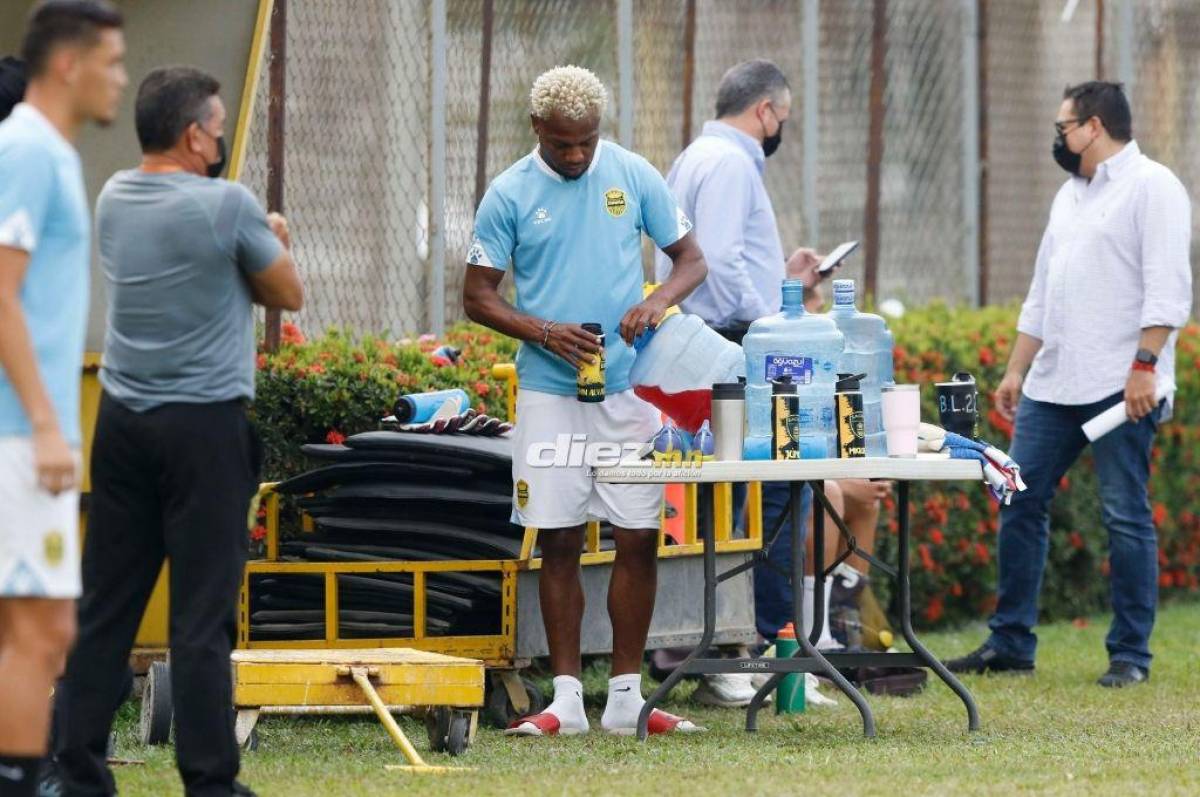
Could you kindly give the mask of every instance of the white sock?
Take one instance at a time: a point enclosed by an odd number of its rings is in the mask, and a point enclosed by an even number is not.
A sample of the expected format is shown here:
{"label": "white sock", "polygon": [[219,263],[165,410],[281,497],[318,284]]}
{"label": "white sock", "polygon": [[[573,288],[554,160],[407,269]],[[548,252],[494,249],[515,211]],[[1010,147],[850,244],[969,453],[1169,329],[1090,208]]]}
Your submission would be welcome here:
{"label": "white sock", "polygon": [[601,727],[606,730],[627,729],[636,727],[639,714],[645,702],[641,692],[641,677],[640,672],[610,677],[607,704],[601,720]]}
{"label": "white sock", "polygon": [[560,733],[565,732],[583,733],[588,731],[589,725],[584,708],[582,696],[582,684],[576,677],[561,674],[553,679],[554,691],[554,699],[544,711],[557,717],[560,723]]}

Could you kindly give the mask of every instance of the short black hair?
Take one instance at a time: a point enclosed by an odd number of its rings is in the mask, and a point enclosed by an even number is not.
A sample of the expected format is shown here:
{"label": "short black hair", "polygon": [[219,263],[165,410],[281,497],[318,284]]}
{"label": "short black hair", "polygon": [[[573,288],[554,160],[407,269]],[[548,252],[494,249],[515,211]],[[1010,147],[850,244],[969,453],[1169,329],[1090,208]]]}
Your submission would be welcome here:
{"label": "short black hair", "polygon": [[27,83],[25,66],[23,61],[11,56],[0,57],[0,122],[8,116],[16,104],[22,101]]}
{"label": "short black hair", "polygon": [[143,152],[150,153],[162,152],[172,148],[189,125],[194,122],[203,123],[210,117],[210,99],[219,93],[220,85],[216,78],[198,69],[187,66],[168,66],[154,69],[140,85],[135,104],[135,122],[138,138]]}
{"label": "short black hair", "polygon": [[722,118],[738,114],[765,97],[776,99],[789,87],[788,81],[779,67],[772,62],[764,59],[756,59],[737,64],[728,70],[722,78],[718,88],[715,110],[716,118]]}
{"label": "short black hair", "polygon": [[1094,116],[1099,118],[1109,135],[1116,141],[1127,142],[1132,139],[1132,114],[1121,83],[1098,81],[1089,81],[1068,87],[1064,90],[1063,99],[1071,99],[1076,117],[1082,122]]}
{"label": "short black hair", "polygon": [[64,43],[80,43],[90,46],[96,43],[102,30],[123,27],[123,17],[120,11],[107,0],[45,0],[33,8],[29,15],[22,46],[22,54],[30,79],[41,75],[49,61],[49,57],[55,46]]}

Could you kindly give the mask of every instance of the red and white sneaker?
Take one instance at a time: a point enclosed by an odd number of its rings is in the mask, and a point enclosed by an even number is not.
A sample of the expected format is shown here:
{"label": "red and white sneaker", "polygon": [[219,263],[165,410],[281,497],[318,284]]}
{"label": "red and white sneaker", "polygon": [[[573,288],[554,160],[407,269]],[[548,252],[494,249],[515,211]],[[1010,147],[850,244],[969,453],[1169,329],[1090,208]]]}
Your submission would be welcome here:
{"label": "red and white sneaker", "polygon": [[[706,728],[696,725],[690,720],[656,709],[650,715],[647,727],[649,735],[656,735],[680,733],[696,733],[707,732]],[[635,735],[637,731],[635,716],[633,725],[627,727],[605,728],[608,734],[620,736],[628,736]]]}
{"label": "red and white sneaker", "polygon": [[562,735],[566,736],[583,734],[588,731],[588,727],[563,726],[560,719],[554,714],[547,712],[538,714],[516,720],[504,731],[505,735],[534,737]]}

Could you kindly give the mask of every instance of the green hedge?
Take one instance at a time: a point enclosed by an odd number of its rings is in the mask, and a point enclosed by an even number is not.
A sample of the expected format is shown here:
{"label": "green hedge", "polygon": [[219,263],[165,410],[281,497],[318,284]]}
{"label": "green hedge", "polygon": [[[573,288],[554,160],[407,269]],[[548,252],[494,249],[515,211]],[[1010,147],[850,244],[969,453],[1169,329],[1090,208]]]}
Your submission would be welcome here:
{"label": "green hedge", "polygon": [[[267,451],[265,475],[276,480],[309,468],[299,451],[300,443],[337,441],[357,432],[376,429],[399,392],[463,387],[482,411],[504,418],[506,411],[503,384],[490,378],[492,364],[512,361],[517,347],[512,340],[470,324],[457,325],[440,341],[431,336],[393,341],[334,330],[310,342],[293,325],[285,324],[284,345],[274,354],[259,354],[258,395],[254,410]],[[997,508],[982,485],[915,485],[912,492],[913,584],[922,626],[956,623],[986,615],[994,599]],[[1195,450],[1200,439],[1200,357],[1200,329],[1193,325],[1184,330],[1179,344],[1176,419],[1161,429],[1154,451],[1151,492],[1160,538],[1161,589],[1163,596],[1196,595],[1200,588],[1200,520],[1190,501],[1200,482]],[[930,385],[962,369],[972,372],[980,386],[983,438],[1007,449],[1011,428],[993,411],[988,396],[999,382],[1015,335],[1016,307],[1007,306],[970,310],[933,305],[894,321],[897,381]],[[1087,454],[1065,478],[1051,508],[1051,546],[1041,605],[1047,618],[1076,618],[1103,608],[1107,602],[1106,534],[1100,521],[1096,478]],[[895,559],[895,520],[884,512],[878,548],[886,559]],[[461,360],[453,365],[433,355],[444,342],[461,350]],[[933,389],[923,389],[923,418],[937,422]]]}

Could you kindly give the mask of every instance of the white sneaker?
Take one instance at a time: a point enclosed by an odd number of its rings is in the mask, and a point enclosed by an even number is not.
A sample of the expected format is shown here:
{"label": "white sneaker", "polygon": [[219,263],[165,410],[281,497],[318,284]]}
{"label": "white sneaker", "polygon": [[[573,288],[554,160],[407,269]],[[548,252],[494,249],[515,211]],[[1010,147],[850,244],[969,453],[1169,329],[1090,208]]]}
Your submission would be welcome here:
{"label": "white sneaker", "polygon": [[719,674],[705,674],[702,681],[693,694],[693,699],[702,704],[726,708],[735,708],[748,706],[756,692],[749,674]]}
{"label": "white sneaker", "polygon": [[805,702],[807,706],[830,707],[837,705],[837,701],[824,695],[819,688],[819,681],[816,675],[810,673],[806,673],[805,678]]}

